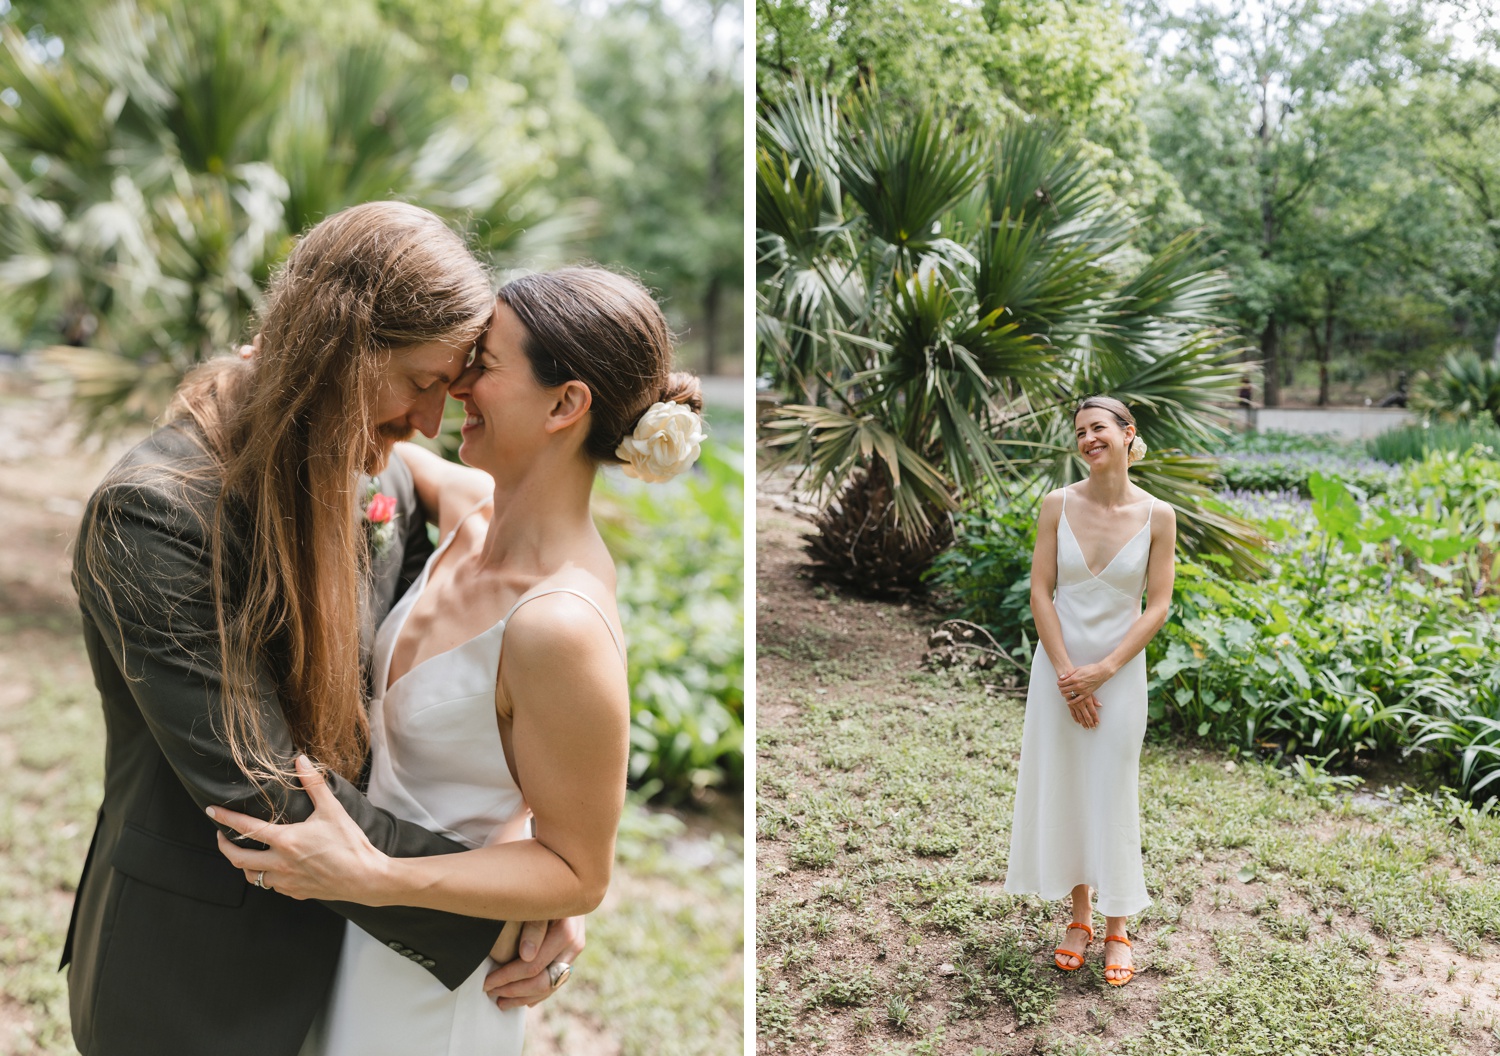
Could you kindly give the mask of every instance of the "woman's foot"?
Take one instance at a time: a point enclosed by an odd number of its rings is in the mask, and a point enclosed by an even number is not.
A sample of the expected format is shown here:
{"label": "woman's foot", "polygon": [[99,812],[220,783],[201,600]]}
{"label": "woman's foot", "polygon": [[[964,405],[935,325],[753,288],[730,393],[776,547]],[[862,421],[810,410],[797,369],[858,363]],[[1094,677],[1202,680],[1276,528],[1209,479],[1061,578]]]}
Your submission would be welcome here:
{"label": "woman's foot", "polygon": [[1082,966],[1084,953],[1093,936],[1092,926],[1087,923],[1076,921],[1067,926],[1064,939],[1054,954],[1055,963],[1061,970],[1074,971]]}
{"label": "woman's foot", "polygon": [[1130,942],[1124,934],[1106,936],[1104,955],[1106,981],[1112,985],[1119,986],[1129,982],[1134,975],[1132,949]]}

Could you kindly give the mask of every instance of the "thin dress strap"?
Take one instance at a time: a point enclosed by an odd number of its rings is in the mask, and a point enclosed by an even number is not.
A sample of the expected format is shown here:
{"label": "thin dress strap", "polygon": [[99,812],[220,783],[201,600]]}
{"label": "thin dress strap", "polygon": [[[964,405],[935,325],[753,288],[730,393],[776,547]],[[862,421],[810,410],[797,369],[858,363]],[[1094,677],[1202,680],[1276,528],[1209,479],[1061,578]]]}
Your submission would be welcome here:
{"label": "thin dress strap", "polygon": [[618,650],[623,664],[627,660],[623,643],[600,605],[585,593],[572,588],[555,587],[524,595],[512,606],[501,622],[508,625],[513,615],[522,605],[531,600],[552,594],[564,593],[573,595],[583,600],[599,614]]}
{"label": "thin dress strap", "polygon": [[442,543],[442,547],[446,547],[457,534],[465,521],[476,512],[493,503],[493,496],[487,496],[469,509],[456,521],[454,526]]}

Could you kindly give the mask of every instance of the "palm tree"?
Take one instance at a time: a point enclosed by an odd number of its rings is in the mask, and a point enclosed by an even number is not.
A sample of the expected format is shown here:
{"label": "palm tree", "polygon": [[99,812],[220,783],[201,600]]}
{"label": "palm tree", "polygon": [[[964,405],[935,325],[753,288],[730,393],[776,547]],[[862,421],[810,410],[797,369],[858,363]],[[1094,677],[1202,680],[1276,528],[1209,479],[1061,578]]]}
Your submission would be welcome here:
{"label": "palm tree", "polygon": [[1178,508],[1184,545],[1228,553],[1243,570],[1258,567],[1255,532],[1213,502],[1211,460],[1184,455],[1222,436],[1241,371],[1241,346],[1218,325],[1225,278],[1204,261],[1200,240],[1186,234],[1150,258],[1131,244],[1136,225],[1076,147],[1040,124],[1018,124],[1000,133],[956,129],[930,115],[904,119],[887,112],[873,88],[841,103],[827,92],[803,88],[762,109],[757,145],[758,351],[762,366],[793,399],[766,427],[770,465],[795,465],[809,486],[830,497],[809,547],[824,573],[870,592],[912,591],[931,558],[951,540],[951,511],[1016,481],[1066,482],[1081,473],[1067,418],[1080,396],[1107,391],[1134,406],[1142,433],[1158,452],[1136,469],[1146,486]]}
{"label": "palm tree", "polygon": [[11,90],[0,104],[0,301],[34,341],[53,345],[51,360],[67,368],[89,427],[103,429],[155,417],[186,369],[242,340],[272,266],[289,250],[292,236],[332,211],[373,198],[408,197],[466,224],[480,252],[548,257],[559,246],[540,244],[533,235],[574,236],[577,226],[538,223],[557,211],[536,190],[549,161],[456,108],[449,87],[377,43],[349,43],[333,49],[279,37],[264,12],[233,0],[197,0],[156,12],[119,0],[93,14],[89,32],[69,44],[65,60],[44,56],[10,27],[0,28],[0,84]]}

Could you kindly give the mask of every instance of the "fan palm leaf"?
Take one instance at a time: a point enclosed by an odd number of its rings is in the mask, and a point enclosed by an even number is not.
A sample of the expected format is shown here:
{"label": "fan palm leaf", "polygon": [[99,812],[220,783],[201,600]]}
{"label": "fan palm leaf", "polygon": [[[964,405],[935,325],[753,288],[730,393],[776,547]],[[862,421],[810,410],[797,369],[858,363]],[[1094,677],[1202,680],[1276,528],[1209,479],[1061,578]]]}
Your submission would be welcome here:
{"label": "fan palm leaf", "polygon": [[[1106,391],[1133,405],[1154,452],[1138,469],[1142,480],[1178,508],[1185,547],[1232,553],[1237,568],[1253,573],[1262,539],[1212,499],[1213,463],[1181,454],[1223,433],[1243,367],[1239,342],[1216,326],[1225,284],[1192,234],[1175,240],[1127,277],[1119,273],[1136,225],[1077,148],[1051,129],[1019,123],[999,134],[956,130],[929,114],[900,118],[867,89],[838,109],[828,94],[801,87],[762,112],[757,174],[759,348],[763,364],[796,398],[765,426],[771,464],[794,467],[816,491],[839,498],[818,522],[838,543],[818,548],[823,564],[880,569],[882,589],[895,589],[930,556],[949,511],[1007,479],[1038,482],[1073,480],[1082,468],[1071,446],[1071,414],[1081,396]],[[902,568],[900,548],[849,517],[878,518],[882,532],[906,535],[912,567]]]}

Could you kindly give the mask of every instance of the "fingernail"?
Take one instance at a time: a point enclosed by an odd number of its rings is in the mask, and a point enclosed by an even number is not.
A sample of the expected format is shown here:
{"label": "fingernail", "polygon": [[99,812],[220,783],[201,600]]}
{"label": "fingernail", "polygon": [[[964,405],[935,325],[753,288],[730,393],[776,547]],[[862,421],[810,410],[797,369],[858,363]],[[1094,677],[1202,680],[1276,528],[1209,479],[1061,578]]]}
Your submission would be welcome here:
{"label": "fingernail", "polygon": [[216,812],[214,806],[210,806],[206,808],[206,814],[211,818],[216,818]]}
{"label": "fingernail", "polygon": [[310,761],[306,755],[299,753],[295,761],[300,765],[310,767],[311,765]]}
{"label": "fingernail", "polygon": [[532,959],[535,955],[537,948],[535,944],[530,942],[521,943],[520,952],[522,959],[527,960]]}

